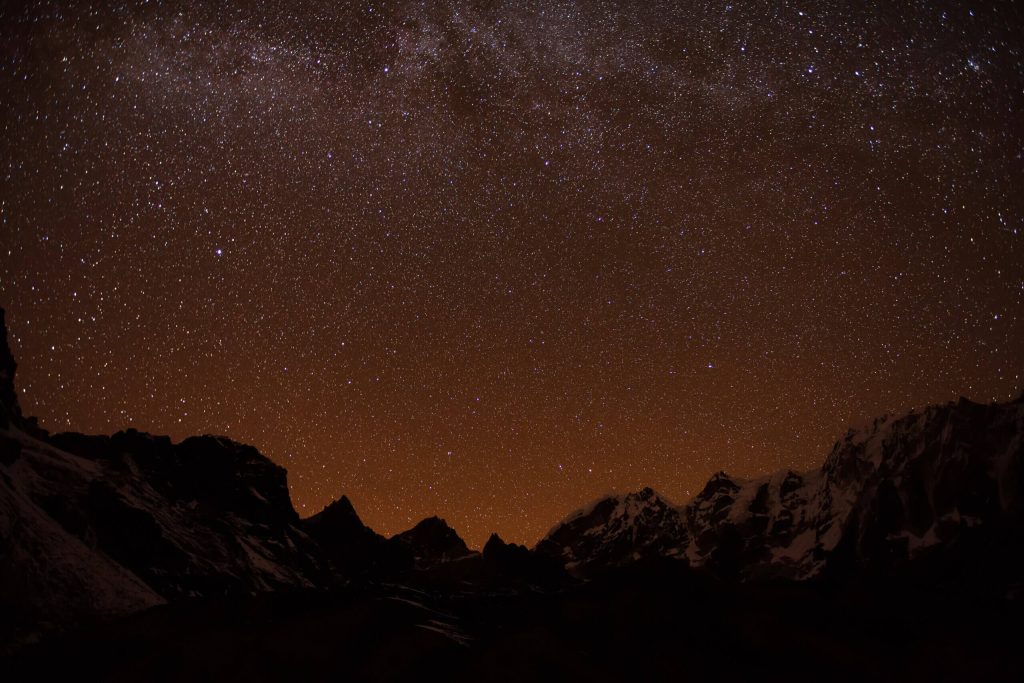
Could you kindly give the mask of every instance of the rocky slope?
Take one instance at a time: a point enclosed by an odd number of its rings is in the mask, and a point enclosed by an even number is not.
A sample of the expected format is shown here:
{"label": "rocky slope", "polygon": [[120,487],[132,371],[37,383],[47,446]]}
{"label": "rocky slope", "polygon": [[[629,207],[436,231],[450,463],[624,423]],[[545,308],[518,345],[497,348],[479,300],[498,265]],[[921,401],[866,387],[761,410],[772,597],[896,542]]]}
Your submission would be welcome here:
{"label": "rocky slope", "polygon": [[287,497],[284,472],[251,449],[217,437],[192,438],[180,443],[136,432],[123,432],[107,438],[60,434],[46,442],[9,429],[1,438],[6,456],[0,466],[0,553],[4,574],[0,580],[0,602],[24,614],[26,622],[63,621],[124,613],[172,599],[323,585],[327,574],[314,545],[302,529]]}
{"label": "rocky slope", "polygon": [[288,495],[285,471],[251,448],[220,437],[195,437],[174,445],[169,438],[128,431],[109,436],[47,435],[22,416],[14,389],[15,364],[8,348],[0,310],[0,441],[0,615],[3,641],[17,640],[46,629],[129,613],[170,600],[325,585],[331,575],[314,542],[301,527]]}
{"label": "rocky slope", "polygon": [[87,523],[74,528],[73,521],[55,509],[59,506],[69,508],[87,498],[91,482],[99,478],[99,467],[92,463],[61,452],[27,435],[9,429],[0,433],[0,598],[0,648],[60,626],[122,615],[165,602],[164,597],[99,547],[95,532]]}

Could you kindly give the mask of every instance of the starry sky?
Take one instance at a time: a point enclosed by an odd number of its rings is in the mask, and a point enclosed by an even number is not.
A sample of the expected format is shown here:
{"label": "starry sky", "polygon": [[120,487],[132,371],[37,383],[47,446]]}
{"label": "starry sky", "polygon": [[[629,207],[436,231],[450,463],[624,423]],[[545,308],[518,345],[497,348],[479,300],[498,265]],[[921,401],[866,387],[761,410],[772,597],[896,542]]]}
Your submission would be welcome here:
{"label": "starry sky", "polygon": [[718,469],[742,476],[817,466],[846,428],[883,413],[954,399],[1007,400],[1024,389],[1024,9],[1014,3],[719,2],[567,0],[288,2],[5,3],[0,11],[0,305],[7,307],[23,408],[51,431],[109,432],[128,427],[169,434],[219,433],[250,443],[287,468],[296,509],[308,516],[344,493],[372,528],[391,535],[437,513],[477,547],[491,531],[530,545],[570,509],[605,493],[652,486],[681,504]]}

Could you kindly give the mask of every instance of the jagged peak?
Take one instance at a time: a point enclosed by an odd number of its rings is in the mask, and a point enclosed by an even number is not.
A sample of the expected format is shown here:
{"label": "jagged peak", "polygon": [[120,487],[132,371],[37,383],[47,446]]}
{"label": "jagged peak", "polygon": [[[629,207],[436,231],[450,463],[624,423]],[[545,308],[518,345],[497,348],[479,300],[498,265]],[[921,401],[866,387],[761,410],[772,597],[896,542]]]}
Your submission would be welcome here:
{"label": "jagged peak", "polygon": [[396,535],[394,538],[405,540],[410,540],[422,538],[427,536],[442,537],[448,539],[456,539],[462,544],[462,540],[455,530],[443,518],[433,515],[422,520],[410,529]]}
{"label": "jagged peak", "polygon": [[497,533],[492,533],[483,547],[483,552],[485,556],[504,548],[508,546]]}
{"label": "jagged peak", "polygon": [[339,499],[335,500],[324,506],[322,510],[307,519],[314,524],[321,524],[325,523],[335,525],[341,523],[354,525],[362,527],[363,523],[350,499],[344,493]]}
{"label": "jagged peak", "polygon": [[330,503],[324,507],[321,513],[331,512],[337,514],[341,513],[348,514],[356,514],[354,507],[347,495],[343,494],[340,498]]}
{"label": "jagged peak", "polygon": [[529,552],[528,547],[512,542],[505,542],[497,532],[491,534],[483,548],[483,555],[492,554],[496,552],[503,552],[507,551],[520,552]]}
{"label": "jagged peak", "polygon": [[378,543],[382,543],[386,540],[365,524],[359,516],[348,496],[344,495],[328,504],[319,512],[301,521],[306,530],[332,553],[346,555],[340,560],[342,565],[349,568],[358,567],[365,568],[366,561],[372,564],[373,560],[367,556]]}
{"label": "jagged peak", "polygon": [[672,503],[667,498],[651,487],[648,486],[634,493],[627,495],[634,499],[653,502],[660,501],[672,506]]}
{"label": "jagged peak", "polygon": [[439,561],[445,561],[466,556],[472,553],[464,541],[452,527],[442,518],[435,516],[431,516],[422,520],[412,528],[396,535],[391,538],[391,542],[406,546],[411,549],[417,558],[417,562],[423,560],[429,563]]}
{"label": "jagged peak", "polygon": [[729,475],[723,471],[718,471],[711,476],[702,491],[698,494],[698,498],[706,498],[725,490],[734,491],[739,489],[741,481]]}

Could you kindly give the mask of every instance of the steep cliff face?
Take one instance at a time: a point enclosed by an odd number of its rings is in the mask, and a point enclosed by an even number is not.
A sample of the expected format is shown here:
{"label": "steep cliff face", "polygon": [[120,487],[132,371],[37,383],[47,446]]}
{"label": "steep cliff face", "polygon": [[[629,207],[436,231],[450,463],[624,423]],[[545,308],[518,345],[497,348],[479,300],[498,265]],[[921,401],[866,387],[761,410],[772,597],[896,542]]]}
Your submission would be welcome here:
{"label": "steep cliff face", "polygon": [[835,447],[821,470],[829,485],[831,511],[842,526],[835,541],[827,546],[834,554],[836,569],[885,572],[912,563],[949,578],[977,579],[1019,585],[1024,575],[1024,400],[987,406],[962,399],[956,403],[931,407],[895,420],[880,421],[865,431],[852,433]]}
{"label": "steep cliff face", "polygon": [[19,425],[22,417],[15,389],[14,381],[17,365],[8,343],[5,311],[0,307],[0,430],[11,424]]}
{"label": "steep cliff face", "polygon": [[221,437],[193,437],[174,445],[170,439],[128,430],[111,436],[54,435],[52,445],[95,466],[97,473],[80,499],[70,500],[62,493],[55,497],[62,501],[52,513],[60,515],[66,507],[79,517],[70,528],[84,528],[94,537],[98,548],[126,567],[167,598],[260,591],[288,587],[316,585],[323,571],[317,564],[314,544],[300,527],[288,494],[285,471],[254,449]]}

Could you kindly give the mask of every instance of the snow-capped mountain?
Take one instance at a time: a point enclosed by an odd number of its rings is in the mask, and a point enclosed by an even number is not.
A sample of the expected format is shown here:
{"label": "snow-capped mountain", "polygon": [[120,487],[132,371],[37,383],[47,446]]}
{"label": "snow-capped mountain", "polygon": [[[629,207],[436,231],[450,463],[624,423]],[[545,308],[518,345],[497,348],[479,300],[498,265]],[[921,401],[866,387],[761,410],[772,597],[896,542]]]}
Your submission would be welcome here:
{"label": "snow-capped mountain", "polygon": [[701,492],[680,511],[693,535],[684,553],[692,565],[706,565],[725,575],[741,574],[765,578],[781,575],[795,578],[810,573],[801,563],[813,562],[813,534],[807,535],[808,526],[814,526],[818,520],[810,512],[819,479],[815,472],[801,474],[790,471],[782,471],[771,476],[750,480],[732,478],[721,471],[712,477]]}
{"label": "snow-capped mountain", "polygon": [[604,498],[574,512],[550,531],[537,545],[536,552],[560,559],[568,569],[584,574],[588,569],[613,567],[646,557],[657,556],[681,556],[688,537],[680,510],[649,487],[638,492]]}
{"label": "snow-capped mountain", "polygon": [[912,560],[942,566],[942,571],[974,571],[982,567],[990,578],[996,570],[1020,582],[1024,573],[1024,395],[1011,403],[986,405],[964,400],[942,406],[935,406],[894,420],[882,418],[865,430],[848,434],[833,450],[822,469],[826,489],[821,499],[821,508],[832,516],[836,528],[821,534],[823,548],[857,567],[883,569]]}
{"label": "snow-capped mountain", "polygon": [[1024,564],[1024,397],[1012,403],[985,405],[963,400],[894,418],[884,417],[859,430],[851,430],[833,449],[821,468],[804,473],[785,471],[747,481],[716,473],[698,496],[682,507],[673,508],[651,491],[605,498],[573,514],[554,528],[538,545],[536,550],[559,557],[578,572],[596,566],[620,563],[652,553],[686,558],[692,566],[705,566],[719,574],[747,579],[780,578],[803,579],[829,573],[860,571],[884,572],[929,564],[929,571],[995,577],[1011,589],[1019,584]]}

